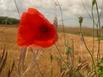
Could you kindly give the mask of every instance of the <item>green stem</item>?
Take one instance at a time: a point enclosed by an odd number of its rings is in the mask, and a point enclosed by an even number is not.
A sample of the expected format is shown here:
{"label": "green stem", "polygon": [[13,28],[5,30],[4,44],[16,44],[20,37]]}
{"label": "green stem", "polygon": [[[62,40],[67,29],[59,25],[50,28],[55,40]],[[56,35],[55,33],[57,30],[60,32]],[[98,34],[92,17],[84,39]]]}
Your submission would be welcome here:
{"label": "green stem", "polygon": [[87,46],[86,42],[85,41],[84,36],[82,32],[82,27],[81,29],[82,24],[80,24],[80,33],[84,44],[88,52],[89,53],[92,60],[93,66],[95,69],[95,73],[97,69],[96,66],[94,58],[91,52]]}
{"label": "green stem", "polygon": [[55,46],[57,50],[61,60],[64,62],[65,66],[67,66],[69,69],[69,67],[65,61],[62,55],[61,54],[59,49],[55,43]]}
{"label": "green stem", "polygon": [[62,24],[62,30],[64,38],[64,45],[66,40],[65,29],[63,17],[63,11],[61,6],[58,0],[57,1],[60,11]]}
{"label": "green stem", "polygon": [[18,7],[17,4],[16,0],[14,0],[15,5],[18,13],[19,15],[20,18],[20,12]]}
{"label": "green stem", "polygon": [[101,32],[100,31],[101,25],[99,12],[97,1],[96,2],[96,7],[98,19],[97,30],[98,43],[98,47],[97,60],[97,64],[100,58],[100,41],[101,43],[100,36]]}

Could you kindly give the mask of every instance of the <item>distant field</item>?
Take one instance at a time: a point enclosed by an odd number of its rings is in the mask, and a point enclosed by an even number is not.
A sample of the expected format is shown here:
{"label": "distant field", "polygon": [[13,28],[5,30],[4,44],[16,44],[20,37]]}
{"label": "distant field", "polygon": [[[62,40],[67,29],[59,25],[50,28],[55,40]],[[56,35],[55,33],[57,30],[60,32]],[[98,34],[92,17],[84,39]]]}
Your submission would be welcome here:
{"label": "distant field", "polygon": [[[2,49],[5,44],[6,48],[6,49],[8,53],[8,57],[7,62],[5,68],[1,74],[0,77],[6,77],[8,69],[13,60],[15,60],[17,65],[19,53],[19,48],[16,43],[17,27],[17,25],[7,26],[9,25],[0,25],[0,48],[1,52],[0,53],[2,53]],[[44,77],[50,77],[49,75],[51,74],[51,63],[50,59],[52,54],[53,58],[53,65],[52,67],[53,71],[53,75],[52,77],[61,77],[59,76],[60,70],[59,72],[60,68],[57,62],[57,61],[56,57],[57,58],[61,57],[58,55],[58,51],[55,46],[55,45],[49,48],[44,49],[45,52],[43,52],[38,61],[38,63],[40,67],[41,72],[44,74]],[[81,40],[80,36],[79,35],[75,35],[75,34],[79,34],[79,28],[67,28],[65,29],[66,33],[66,40],[68,40],[69,44],[68,46],[72,47],[72,41],[74,41],[74,55],[75,53],[74,58],[75,64],[76,66],[79,59],[79,57],[81,57],[83,61],[87,61],[85,62],[90,63],[91,59],[90,60],[90,56],[87,51],[84,45]],[[59,35],[59,39],[57,43],[57,46],[63,58],[66,59],[64,44],[63,33],[60,32]],[[37,67],[33,67],[25,76],[26,77],[41,77]],[[86,43],[89,49],[92,50],[93,44],[92,44],[93,42],[92,37],[85,37]],[[32,52],[31,54],[30,50],[29,48],[28,53],[26,59],[26,66],[30,63],[32,56]],[[85,28],[84,27],[83,31],[87,36],[91,36],[92,32],[91,34],[92,31],[91,30],[93,29]],[[95,38],[94,52],[93,53],[95,56],[96,58],[97,50],[97,39]],[[16,69],[14,69],[15,71],[13,72],[12,77],[16,77],[16,72],[15,74]],[[103,51],[103,41],[101,41],[101,51]],[[103,52],[100,53],[103,54]]]}
{"label": "distant field", "polygon": [[[66,27],[65,30],[66,33],[77,34],[79,35],[80,33],[80,28],[78,27]],[[93,36],[93,29],[91,28],[84,27],[83,26],[82,31],[85,36]],[[94,32],[94,36],[98,35],[97,34],[96,30],[97,31],[95,28]],[[59,29],[58,27],[58,31],[61,32],[62,30],[61,26]],[[101,29],[101,32],[103,32],[103,29]]]}
{"label": "distant field", "polygon": [[[80,33],[80,28],[78,27],[65,27],[65,33],[75,34],[79,35]],[[93,29],[91,28],[84,27],[83,26],[82,31],[85,37],[86,36],[93,36]],[[6,28],[11,27],[15,27],[15,28],[19,25],[0,25],[0,27],[8,27]],[[62,27],[58,27],[58,32],[62,32]],[[96,33],[97,29],[94,29],[94,36],[98,35],[97,34],[97,31]],[[103,29],[101,29],[101,32],[103,32]]]}

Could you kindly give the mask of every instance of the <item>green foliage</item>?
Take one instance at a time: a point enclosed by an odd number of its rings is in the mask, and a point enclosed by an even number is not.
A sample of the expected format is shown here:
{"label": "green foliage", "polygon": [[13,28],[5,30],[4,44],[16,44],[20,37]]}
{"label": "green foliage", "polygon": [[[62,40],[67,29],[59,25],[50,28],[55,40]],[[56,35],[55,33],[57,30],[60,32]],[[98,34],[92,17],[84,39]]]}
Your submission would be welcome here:
{"label": "green foliage", "polygon": [[72,48],[70,47],[65,47],[65,51],[67,55],[72,53]]}
{"label": "green foliage", "polygon": [[92,0],[92,5],[93,7],[96,3],[96,0]]}
{"label": "green foliage", "polygon": [[0,24],[5,24],[9,25],[18,24],[19,22],[19,20],[14,18],[4,17],[0,17]]}
{"label": "green foliage", "polygon": [[98,64],[98,69],[99,77],[103,77],[103,56]]}

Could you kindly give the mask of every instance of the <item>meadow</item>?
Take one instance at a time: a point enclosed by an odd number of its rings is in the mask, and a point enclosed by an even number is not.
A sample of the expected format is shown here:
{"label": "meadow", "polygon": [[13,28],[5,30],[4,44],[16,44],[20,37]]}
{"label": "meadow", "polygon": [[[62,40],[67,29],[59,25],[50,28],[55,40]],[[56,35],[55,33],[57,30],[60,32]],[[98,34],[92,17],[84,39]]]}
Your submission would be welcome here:
{"label": "meadow", "polygon": [[[31,68],[25,73],[24,77],[95,77],[95,73],[92,69],[92,61],[91,57],[86,48],[83,42],[82,40],[81,42],[81,37],[79,34],[79,28],[71,28],[71,27],[64,31],[69,31],[65,33],[65,38],[68,44],[65,45],[64,37],[64,33],[60,32],[60,29],[58,33],[59,37],[58,42],[57,40],[56,44],[49,48],[41,49],[40,50],[41,54],[38,58],[37,60]],[[16,43],[17,27],[17,25],[0,25],[0,62],[2,57],[3,51],[6,51],[7,53],[7,57],[4,64],[1,71],[1,68],[0,70],[0,77],[18,77],[18,71],[17,71],[19,56],[20,52],[19,48]],[[91,52],[94,58],[94,61],[98,61],[97,60],[98,42],[96,37],[94,37],[94,46],[93,43],[93,39],[91,35],[92,31],[92,29],[86,28],[83,30],[85,34],[84,38],[86,43],[86,44],[89,49],[89,50],[93,50],[95,52]],[[32,50],[31,48],[28,48],[28,50],[25,61],[25,65],[24,70],[29,66],[32,61],[32,57],[36,55],[33,55]],[[102,59],[103,51],[103,42],[101,39],[100,50],[101,57]]]}

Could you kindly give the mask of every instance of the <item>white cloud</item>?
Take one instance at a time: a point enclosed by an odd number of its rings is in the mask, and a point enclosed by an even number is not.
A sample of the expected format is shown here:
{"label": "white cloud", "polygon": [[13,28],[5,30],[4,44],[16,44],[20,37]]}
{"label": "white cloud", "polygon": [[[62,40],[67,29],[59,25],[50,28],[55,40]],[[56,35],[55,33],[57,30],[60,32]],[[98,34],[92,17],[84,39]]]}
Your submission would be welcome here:
{"label": "white cloud", "polygon": [[[71,19],[75,18],[73,17],[83,16],[88,18],[89,17],[87,11],[87,9],[90,14],[91,12],[91,5],[92,1],[91,3],[92,0],[58,0],[60,3],[63,9],[63,12],[65,21],[69,23],[69,20],[71,24]],[[60,12],[58,7],[56,7],[55,6],[54,1],[58,1],[56,0],[16,0],[17,4],[17,8],[18,7],[20,12],[22,13],[23,11],[29,7],[36,7],[38,9],[50,19],[54,19],[53,18],[56,13],[56,11],[60,19]],[[18,17],[19,19],[19,16],[17,12],[17,10],[15,6],[14,0],[0,0],[0,6],[1,12],[0,10],[0,15],[6,15],[14,17]],[[102,0],[97,0],[98,2],[100,12],[101,10],[103,13],[102,9],[103,10],[103,8],[101,8],[102,4],[103,4]],[[57,10],[55,9],[57,8]],[[101,16],[103,16],[102,14]]]}

